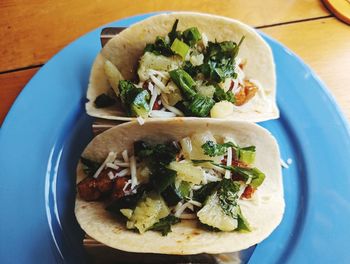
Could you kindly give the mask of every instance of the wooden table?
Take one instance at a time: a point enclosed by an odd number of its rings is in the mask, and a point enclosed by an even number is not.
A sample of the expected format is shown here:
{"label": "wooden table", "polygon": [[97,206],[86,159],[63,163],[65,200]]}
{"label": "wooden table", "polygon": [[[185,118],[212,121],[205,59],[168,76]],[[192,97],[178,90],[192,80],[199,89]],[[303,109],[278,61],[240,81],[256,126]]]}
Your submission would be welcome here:
{"label": "wooden table", "polygon": [[336,98],[347,118],[350,119],[350,27],[339,21],[317,0],[290,0],[286,1],[272,0],[228,0],[224,1],[204,0],[176,0],[172,1],[154,0],[125,0],[87,1],[83,0],[67,1],[40,0],[25,1],[4,0],[0,2],[0,53],[0,125],[16,97],[34,74],[56,53],[66,45],[83,34],[101,25],[124,17],[142,13],[165,10],[183,10],[205,12],[232,17],[258,28],[287,46],[308,63],[326,84]]}

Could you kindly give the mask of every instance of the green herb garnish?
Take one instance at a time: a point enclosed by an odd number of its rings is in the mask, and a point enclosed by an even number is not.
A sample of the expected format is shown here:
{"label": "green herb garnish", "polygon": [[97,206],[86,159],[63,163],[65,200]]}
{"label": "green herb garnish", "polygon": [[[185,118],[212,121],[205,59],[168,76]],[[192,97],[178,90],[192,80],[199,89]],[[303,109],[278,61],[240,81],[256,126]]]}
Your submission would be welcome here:
{"label": "green herb garnish", "polygon": [[212,157],[220,156],[226,154],[229,147],[236,147],[236,145],[231,142],[229,142],[221,144],[217,144],[212,141],[208,141],[201,146],[204,152],[204,154],[209,156]]}
{"label": "green herb garnish", "polygon": [[171,50],[175,53],[181,56],[183,60],[184,60],[190,48],[187,44],[176,38],[173,42],[171,46]]}
{"label": "green herb garnish", "polygon": [[214,101],[215,100],[217,102],[224,101],[228,101],[232,103],[235,103],[235,99],[234,94],[230,91],[225,92],[224,90],[217,85],[215,85]]}
{"label": "green herb garnish", "polygon": [[188,106],[188,110],[190,111],[191,115],[199,117],[204,117],[208,116],[212,107],[214,106],[215,102],[214,100],[208,97],[200,95],[201,94],[196,94],[191,101]]}
{"label": "green herb garnish", "polygon": [[172,80],[180,89],[184,96],[189,100],[195,96],[196,94],[196,92],[194,88],[195,84],[195,82],[192,78],[188,73],[181,69],[178,69],[174,70],[169,72],[169,73]]}
{"label": "green herb garnish", "polygon": [[221,183],[220,181],[220,186],[218,190],[218,196],[220,205],[226,215],[228,215],[234,218],[236,218],[237,214],[237,201],[238,197],[239,185],[240,184],[236,183],[230,179],[222,179]]}
{"label": "green herb garnish", "polygon": [[184,42],[191,46],[192,48],[200,39],[201,41],[201,35],[198,29],[199,28],[193,27],[191,28],[189,28],[182,33],[183,38]]}
{"label": "green herb garnish", "polygon": [[171,226],[175,224],[180,222],[180,219],[176,217],[173,215],[168,215],[168,216],[161,219],[156,223],[148,230],[151,230],[158,231],[162,233],[162,236],[166,236],[168,233],[172,231],[171,228]]}
{"label": "green herb garnish", "polygon": [[199,189],[193,192],[193,198],[194,200],[199,202],[202,203],[205,201],[208,196],[212,194],[214,190],[218,187],[219,183],[220,182],[211,182],[204,185]]}
{"label": "green herb garnish", "polygon": [[160,166],[158,167],[153,166],[151,169],[151,181],[155,190],[159,193],[161,193],[167,189],[170,185],[174,184],[176,175],[177,174],[175,170],[170,169],[162,165],[158,165]]}
{"label": "green herb garnish", "polygon": [[190,115],[195,116],[204,117],[208,116],[211,109],[216,102],[212,99],[198,94],[194,88],[195,84],[194,80],[192,78],[188,73],[181,69],[177,69],[169,72],[170,76],[173,81],[181,90],[186,99],[184,105],[187,110],[186,112],[190,113]]}
{"label": "green herb garnish", "polygon": [[156,55],[162,55],[168,57],[174,55],[174,53],[171,48],[169,42],[168,44],[165,40],[165,38],[158,36],[154,44],[147,44],[144,50],[144,52],[151,52],[155,54]]}
{"label": "green herb garnish", "polygon": [[140,88],[137,88],[132,82],[123,80],[120,80],[119,83],[120,96],[122,104],[127,111],[130,116],[136,116],[147,117],[150,110],[149,106],[149,102],[150,96],[148,91],[144,89]]}
{"label": "green herb garnish", "polygon": [[216,83],[222,82],[227,78],[236,78],[235,65],[234,61],[238,53],[240,46],[244,39],[244,35],[238,44],[232,41],[216,42],[209,42],[208,47],[206,51],[204,63],[201,68],[201,71],[207,79]]}

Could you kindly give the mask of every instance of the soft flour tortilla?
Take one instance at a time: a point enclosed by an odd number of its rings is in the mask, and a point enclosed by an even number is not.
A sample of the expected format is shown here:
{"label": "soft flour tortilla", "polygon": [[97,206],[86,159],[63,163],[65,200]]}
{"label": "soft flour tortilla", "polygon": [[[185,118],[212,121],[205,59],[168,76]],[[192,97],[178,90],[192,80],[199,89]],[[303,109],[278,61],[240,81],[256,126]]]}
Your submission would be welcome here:
{"label": "soft flour tortilla", "polygon": [[[94,102],[97,96],[103,93],[108,93],[110,86],[105,76],[103,66],[106,59],[110,60],[119,70],[125,79],[130,80],[135,80],[137,73],[137,69],[138,61],[147,43],[153,43],[158,35],[165,36],[170,30],[176,18],[180,19],[179,20],[178,30],[184,30],[190,27],[197,27],[201,33],[205,33],[210,41],[220,41],[230,40],[238,43],[244,34],[245,39],[240,48],[239,57],[247,61],[244,71],[248,79],[258,80],[265,91],[268,103],[256,110],[246,110],[242,112],[235,111],[233,115],[228,117],[228,119],[256,122],[278,118],[279,112],[275,102],[276,92],[276,86],[275,67],[271,49],[258,33],[252,28],[236,20],[218,16],[205,14],[186,12],[176,12],[174,13],[164,14],[153,16],[131,26],[120,33],[109,41],[98,55],[92,67],[87,94],[89,101],[86,105],[87,113],[92,116],[108,119],[126,121],[136,119],[127,116],[123,110],[114,106],[106,108],[96,108]],[[255,100],[253,104],[259,104],[259,100]],[[243,106],[238,109],[244,109]]]}
{"label": "soft flour tortilla", "polygon": [[[254,124],[244,122],[232,121],[223,122],[211,119],[192,119],[188,118],[180,120],[150,120],[141,127],[135,122],[126,123],[110,129],[94,138],[81,155],[96,161],[103,162],[110,151],[121,152],[126,149],[132,154],[133,143],[138,140],[148,140],[154,142],[163,142],[171,140],[178,140],[196,133],[210,131],[214,136],[231,137],[241,146],[256,145],[256,160],[254,165],[266,174],[266,179],[254,195],[254,200],[240,202],[242,212],[252,227],[252,231],[248,233],[230,232],[211,232],[197,227],[197,220],[183,220],[178,224],[172,226],[172,232],[163,237],[159,232],[148,231],[142,235],[126,229],[124,224],[120,222],[109,212],[105,210],[105,205],[101,202],[84,202],[77,194],[75,212],[78,222],[88,235],[105,245],[125,251],[183,255],[187,254],[208,253],[221,253],[238,251],[249,247],[265,239],[276,227],[281,221],[284,210],[284,202],[279,150],[276,141],[268,131]],[[77,172],[77,183],[85,177],[80,163]]]}

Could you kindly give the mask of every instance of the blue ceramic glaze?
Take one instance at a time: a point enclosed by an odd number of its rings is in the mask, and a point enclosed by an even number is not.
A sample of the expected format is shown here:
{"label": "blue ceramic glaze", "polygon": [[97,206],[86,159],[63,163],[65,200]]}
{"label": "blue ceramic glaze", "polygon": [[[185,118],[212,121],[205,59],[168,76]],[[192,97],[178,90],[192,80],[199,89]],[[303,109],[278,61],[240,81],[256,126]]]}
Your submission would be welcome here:
{"label": "blue ceramic glaze", "polygon": [[[75,169],[80,153],[92,137],[91,128],[91,120],[84,112],[85,93],[91,65],[100,48],[99,36],[101,27],[75,41],[52,58],[30,81],[17,99],[6,118],[0,131],[0,174],[1,178],[0,191],[0,263],[81,263],[85,261],[82,243],[83,234],[74,218]],[[349,245],[350,241],[350,229],[348,224],[350,217],[350,171],[347,167],[347,163],[350,158],[350,146],[349,127],[333,98],[323,84],[308,67],[296,56],[277,42],[263,35],[273,50],[277,68],[278,88],[277,101],[281,111],[281,119],[260,123],[265,127],[278,139],[283,159],[291,158],[293,162],[288,170],[283,169],[283,176],[286,205],[286,211],[282,222],[270,236],[256,247],[248,263],[350,263]],[[150,15],[142,15],[118,21],[108,26],[128,26]]]}

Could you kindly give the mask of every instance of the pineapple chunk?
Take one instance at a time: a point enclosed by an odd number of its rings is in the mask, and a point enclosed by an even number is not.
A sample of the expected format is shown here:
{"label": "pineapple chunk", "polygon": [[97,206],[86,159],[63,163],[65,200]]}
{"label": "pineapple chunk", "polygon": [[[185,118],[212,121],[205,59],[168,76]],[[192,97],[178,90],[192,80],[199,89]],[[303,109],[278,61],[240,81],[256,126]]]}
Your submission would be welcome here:
{"label": "pineapple chunk", "polygon": [[138,165],[137,172],[137,179],[139,183],[147,183],[149,182],[150,170],[146,165],[147,164],[142,163]]}
{"label": "pineapple chunk", "polygon": [[130,209],[120,209],[121,214],[123,214],[126,218],[130,219],[133,213],[134,212]]}
{"label": "pineapple chunk", "polygon": [[199,94],[200,94],[207,97],[212,98],[213,98],[215,91],[215,87],[211,85],[209,86],[199,86],[196,88]]}
{"label": "pineapple chunk", "polygon": [[227,101],[221,101],[216,103],[215,103],[210,112],[210,116],[213,118],[224,118],[229,116],[233,114],[234,107],[232,103]]}
{"label": "pineapple chunk", "polygon": [[225,213],[221,207],[219,203],[219,199],[216,192],[214,194],[210,195],[207,199],[206,203],[197,214],[198,217],[201,223],[208,225],[212,227],[220,229],[222,231],[232,231],[236,229],[238,225],[238,221],[237,218],[233,218]]}
{"label": "pineapple chunk", "polygon": [[152,192],[147,194],[145,198],[140,201],[133,212],[130,218],[127,222],[127,228],[130,229],[136,228],[141,234],[145,232],[162,218],[166,217],[170,212],[169,208],[168,208],[163,199],[160,195]]}
{"label": "pineapple chunk", "polygon": [[166,57],[162,55],[154,55],[156,54],[149,52],[147,52],[141,57],[138,70],[138,74],[140,81],[146,81],[149,77],[148,70],[150,69],[162,71],[168,71],[176,69],[181,65],[182,61],[181,57],[177,56]]}
{"label": "pineapple chunk", "polygon": [[195,184],[199,184],[202,182],[203,176],[204,171],[199,167],[194,166],[191,161],[186,160],[185,161],[179,162],[174,161],[169,164],[169,168],[176,171],[177,173],[177,179],[181,180],[182,181],[189,182]]}
{"label": "pineapple chunk", "polygon": [[104,64],[104,71],[108,81],[110,85],[114,91],[117,96],[119,96],[119,90],[118,85],[119,87],[119,81],[124,79],[122,75],[114,64],[108,60],[106,60]]}
{"label": "pineapple chunk", "polygon": [[181,147],[183,156],[186,158],[184,159],[190,159],[190,155],[192,151],[192,143],[190,138],[188,137],[186,137],[182,139],[181,138],[180,143]]}
{"label": "pineapple chunk", "polygon": [[171,81],[166,85],[164,92],[163,94],[161,95],[165,97],[161,99],[165,99],[165,101],[168,105],[173,106],[180,101],[183,100],[180,89]]}

